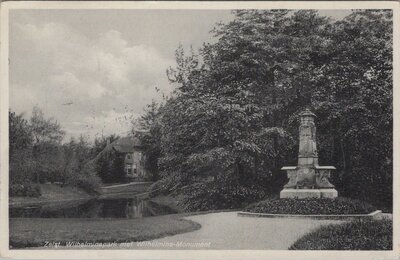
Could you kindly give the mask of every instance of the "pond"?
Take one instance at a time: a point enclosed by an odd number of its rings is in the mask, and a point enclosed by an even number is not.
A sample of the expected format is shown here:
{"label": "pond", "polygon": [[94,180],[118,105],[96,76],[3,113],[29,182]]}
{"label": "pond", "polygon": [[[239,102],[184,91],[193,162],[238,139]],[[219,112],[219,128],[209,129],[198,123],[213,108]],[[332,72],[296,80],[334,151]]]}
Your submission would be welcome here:
{"label": "pond", "polygon": [[69,205],[49,205],[29,207],[11,208],[9,212],[11,218],[21,217],[24,218],[139,218],[177,213],[177,211],[165,205],[162,205],[148,199],[144,199],[137,197],[132,198],[106,199],[95,199],[84,202],[74,202]]}

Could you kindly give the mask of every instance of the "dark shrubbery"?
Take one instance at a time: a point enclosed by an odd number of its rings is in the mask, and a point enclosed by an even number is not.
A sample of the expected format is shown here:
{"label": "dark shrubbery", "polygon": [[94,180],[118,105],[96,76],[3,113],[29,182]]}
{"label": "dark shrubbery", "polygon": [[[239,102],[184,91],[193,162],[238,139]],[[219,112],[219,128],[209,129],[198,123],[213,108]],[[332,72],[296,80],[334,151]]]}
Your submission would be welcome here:
{"label": "dark shrubbery", "polygon": [[218,174],[212,178],[205,180],[189,178],[186,180],[181,180],[182,176],[178,174],[169,176],[169,178],[163,178],[152,185],[150,190],[153,197],[160,194],[165,195],[170,195],[174,196],[179,195],[180,199],[179,205],[183,210],[188,212],[193,211],[200,211],[242,208],[252,202],[264,199],[268,195],[267,190],[262,184],[266,182],[262,176],[245,176],[246,178],[240,179],[233,171],[229,174]]}
{"label": "dark shrubbery", "polygon": [[79,172],[70,172],[70,173],[66,175],[66,178],[65,183],[71,186],[75,186],[80,188],[90,193],[96,192],[100,186],[101,182],[102,183],[100,178],[96,173],[93,168],[94,167],[86,166]]}
{"label": "dark shrubbery", "polygon": [[32,197],[37,197],[41,196],[41,190],[39,185],[30,183],[25,183],[23,184],[10,184],[9,191],[9,195],[12,196],[21,197],[25,196]]}
{"label": "dark shrubbery", "polygon": [[377,210],[374,206],[362,201],[339,197],[335,199],[269,199],[250,205],[245,208],[245,211],[257,213],[282,214],[314,215],[329,215],[352,214],[367,214]]}
{"label": "dark shrubbery", "polygon": [[393,235],[392,228],[392,220],[386,219],[381,220],[358,220],[337,225],[336,224],[324,226],[304,236],[295,242],[289,249],[292,250],[392,250],[392,239]]}
{"label": "dark shrubbery", "polygon": [[126,175],[124,169],[124,155],[111,150],[102,154],[96,162],[95,169],[98,175],[101,179],[103,183],[107,183],[126,182]]}
{"label": "dark shrubbery", "polygon": [[210,183],[200,183],[193,185],[185,190],[183,198],[180,204],[186,211],[199,211],[223,209],[227,209],[240,208],[248,204],[252,201],[258,200],[265,197],[265,193],[261,191],[261,189],[254,187],[249,187],[238,185],[226,185],[226,183],[216,182]]}

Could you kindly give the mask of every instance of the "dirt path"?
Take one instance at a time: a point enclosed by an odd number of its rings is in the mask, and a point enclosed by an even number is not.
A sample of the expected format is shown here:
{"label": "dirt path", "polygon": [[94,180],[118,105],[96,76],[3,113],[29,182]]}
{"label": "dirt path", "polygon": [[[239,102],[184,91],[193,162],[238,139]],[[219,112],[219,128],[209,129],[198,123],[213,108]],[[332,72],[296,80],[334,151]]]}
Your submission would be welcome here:
{"label": "dirt path", "polygon": [[144,242],[141,244],[136,243],[134,247],[144,249],[209,249],[280,249],[285,250],[299,238],[314,229],[322,225],[334,223],[341,223],[344,221],[334,220],[322,220],[300,219],[241,217],[237,216],[237,212],[224,212],[220,213],[215,213],[185,217],[202,225],[201,229],[191,232],[163,238],[151,241]]}

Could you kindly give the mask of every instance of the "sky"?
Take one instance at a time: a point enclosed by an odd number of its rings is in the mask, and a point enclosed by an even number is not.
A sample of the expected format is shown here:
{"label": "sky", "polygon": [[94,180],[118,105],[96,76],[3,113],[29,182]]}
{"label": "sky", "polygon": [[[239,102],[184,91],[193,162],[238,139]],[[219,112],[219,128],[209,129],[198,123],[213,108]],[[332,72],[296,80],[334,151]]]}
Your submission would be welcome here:
{"label": "sky", "polygon": [[[29,119],[33,107],[37,106],[42,109],[46,117],[52,117],[59,122],[66,133],[65,141],[72,137],[77,138],[82,135],[91,140],[102,135],[117,134],[121,136],[127,135],[131,128],[132,120],[139,117],[146,105],[153,100],[160,101],[163,94],[167,95],[174,89],[167,81],[166,69],[175,64],[174,53],[180,43],[187,49],[191,46],[196,50],[202,46],[203,42],[210,42],[214,40],[210,31],[218,22],[228,22],[234,17],[229,10],[11,10],[10,15],[9,49],[10,65],[10,109],[18,113],[23,113]],[[319,13],[336,18],[343,18],[350,11],[326,10]]]}

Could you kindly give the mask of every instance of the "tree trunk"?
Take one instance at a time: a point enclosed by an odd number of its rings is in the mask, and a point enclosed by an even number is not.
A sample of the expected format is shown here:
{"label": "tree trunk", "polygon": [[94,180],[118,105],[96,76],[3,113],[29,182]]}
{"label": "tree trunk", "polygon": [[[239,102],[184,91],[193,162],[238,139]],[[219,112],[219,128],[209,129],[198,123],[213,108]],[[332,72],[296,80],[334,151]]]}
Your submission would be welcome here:
{"label": "tree trunk", "polygon": [[343,171],[346,172],[346,153],[344,147],[343,140],[344,139],[340,138],[340,143],[342,158],[343,167]]}

